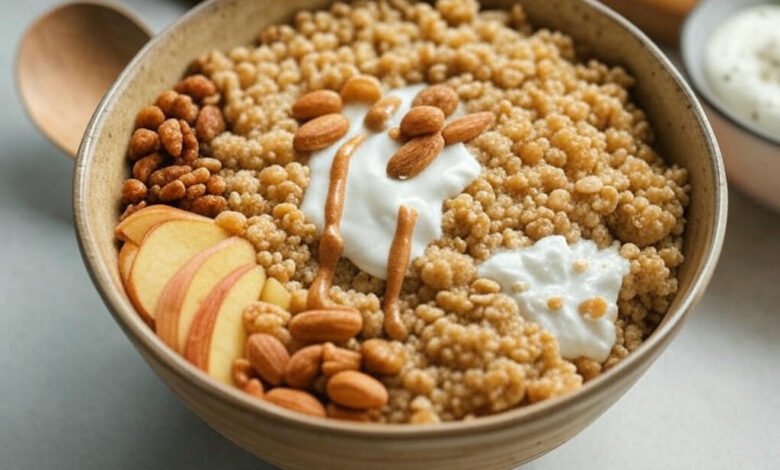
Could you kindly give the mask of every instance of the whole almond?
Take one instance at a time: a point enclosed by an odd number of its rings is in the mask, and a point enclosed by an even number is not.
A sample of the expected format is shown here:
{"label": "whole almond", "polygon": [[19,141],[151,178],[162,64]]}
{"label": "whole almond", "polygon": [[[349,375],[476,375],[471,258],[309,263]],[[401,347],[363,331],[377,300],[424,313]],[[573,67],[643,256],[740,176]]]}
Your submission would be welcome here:
{"label": "whole almond", "polygon": [[346,117],[337,113],[330,113],[311,120],[299,127],[294,136],[293,141],[293,146],[297,151],[304,152],[309,152],[325,148],[333,144],[346,134],[349,129],[350,123]]}
{"label": "whole almond", "polygon": [[435,85],[421,90],[413,101],[412,106],[421,106],[423,105],[434,106],[442,110],[446,118],[456,110],[459,99],[457,93],[451,88],[445,85]]}
{"label": "whole almond", "polygon": [[340,91],[341,96],[344,102],[360,102],[373,103],[380,99],[382,95],[382,89],[378,80],[374,77],[363,75],[358,75],[348,79],[342,87]]}
{"label": "whole almond", "polygon": [[347,370],[359,370],[361,365],[361,354],[355,351],[338,347],[331,343],[327,343],[323,345],[322,354],[322,372],[325,377],[329,377],[339,372]]}
{"label": "whole almond", "polygon": [[284,376],[285,382],[292,387],[305,389],[310,387],[320,372],[323,348],[321,345],[312,345],[303,348],[294,353],[287,364]]}
{"label": "whole almond", "polygon": [[388,400],[388,394],[387,390],[383,384],[369,375],[356,371],[349,370],[340,372],[331,377],[327,384],[326,389],[328,397],[337,404],[353,409],[364,409],[377,408],[386,404]]}
{"label": "whole almond", "polygon": [[362,315],[357,310],[344,308],[336,310],[313,310],[305,311],[294,316],[287,325],[292,337],[304,343],[343,342],[355,336],[362,329],[363,323]]}
{"label": "whole almond", "polygon": [[318,90],[301,95],[293,105],[291,111],[294,118],[301,120],[305,120],[315,118],[323,115],[340,112],[342,108],[342,97],[337,93],[330,90]]}
{"label": "whole almond", "polygon": [[409,110],[403,118],[400,124],[400,132],[406,136],[412,137],[440,132],[444,124],[444,114],[438,107],[424,105],[414,107]]}
{"label": "whole almond", "polygon": [[268,334],[261,333],[251,334],[246,343],[246,354],[249,361],[260,377],[271,385],[279,385],[282,381],[285,369],[290,358],[289,354],[283,344],[275,337]]}
{"label": "whole almond", "polygon": [[478,113],[472,113],[454,120],[445,126],[442,133],[446,145],[469,141],[475,138],[480,134],[492,123],[494,118],[493,113],[487,112],[480,112]]}
{"label": "whole almond", "polygon": [[364,125],[370,130],[377,132],[382,131],[390,117],[395,113],[400,106],[401,102],[400,98],[392,96],[388,96],[380,99],[371,106],[364,117]]}
{"label": "whole almond", "polygon": [[362,422],[366,422],[370,420],[369,414],[363,410],[354,410],[342,407],[332,402],[326,406],[326,412],[328,418],[351,421]]}
{"label": "whole almond", "polygon": [[309,415],[322,417],[326,416],[325,410],[323,406],[317,398],[306,392],[294,389],[281,387],[276,387],[264,394],[264,399],[278,406]]}
{"label": "whole almond", "polygon": [[385,375],[397,375],[401,370],[405,362],[405,353],[403,347],[400,343],[393,343],[380,339],[374,339],[366,340],[361,346],[361,350],[364,368],[368,371]]}
{"label": "whole almond", "polygon": [[444,146],[444,140],[441,135],[437,133],[413,138],[404,144],[391,158],[388,162],[386,169],[387,175],[393,178],[402,180],[410,178],[415,176],[424,170],[439,154]]}

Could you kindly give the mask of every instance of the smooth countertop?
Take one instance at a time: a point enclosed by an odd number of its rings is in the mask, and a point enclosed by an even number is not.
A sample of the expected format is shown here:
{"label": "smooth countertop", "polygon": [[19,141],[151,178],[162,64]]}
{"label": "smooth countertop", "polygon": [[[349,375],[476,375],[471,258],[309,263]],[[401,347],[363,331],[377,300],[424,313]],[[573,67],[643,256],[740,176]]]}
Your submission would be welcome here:
{"label": "smooth countertop", "polygon": [[[25,116],[13,85],[14,48],[23,30],[35,16],[56,1],[28,0],[3,3],[0,19],[0,144],[0,404],[0,469],[206,469],[215,468],[248,469],[271,468],[225,440],[191,413],[145,365],[108,313],[92,285],[79,255],[71,218],[71,161],[40,135]],[[582,434],[523,469],[773,469],[780,460],[780,244],[780,217],[732,191],[729,227],[720,266],[695,315],[664,354],[630,392]],[[128,0],[122,3],[141,15],[157,32],[190,5],[172,0]]]}

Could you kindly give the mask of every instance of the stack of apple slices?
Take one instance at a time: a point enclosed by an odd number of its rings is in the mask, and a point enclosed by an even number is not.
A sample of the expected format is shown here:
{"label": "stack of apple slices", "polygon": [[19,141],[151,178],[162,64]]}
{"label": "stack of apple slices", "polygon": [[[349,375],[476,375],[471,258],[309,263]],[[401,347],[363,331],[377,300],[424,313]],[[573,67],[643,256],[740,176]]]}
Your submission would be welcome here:
{"label": "stack of apple slices", "polygon": [[211,219],[164,205],[151,205],[132,214],[116,226],[116,237],[124,243],[119,252],[118,268],[128,296],[139,313],[165,343],[192,363],[220,381],[232,384],[232,362],[243,355],[247,336],[242,321],[242,313],[245,306],[259,299],[289,309],[290,294],[276,279],[266,279],[264,268],[256,264],[256,252],[251,243],[241,237],[231,236]]}

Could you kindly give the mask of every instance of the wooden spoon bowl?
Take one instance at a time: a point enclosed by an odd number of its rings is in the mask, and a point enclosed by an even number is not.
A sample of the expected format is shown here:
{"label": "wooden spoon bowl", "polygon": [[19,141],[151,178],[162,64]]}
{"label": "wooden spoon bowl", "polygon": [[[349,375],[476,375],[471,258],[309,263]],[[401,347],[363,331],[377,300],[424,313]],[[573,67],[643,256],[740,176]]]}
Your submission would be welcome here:
{"label": "wooden spoon bowl", "polygon": [[75,156],[90,118],[102,97],[123,69],[150,38],[152,33],[136,18],[124,10],[103,3],[75,2],[60,6],[43,15],[28,28],[19,46],[16,75],[18,88],[24,104],[33,121],[48,138],[71,157]]}

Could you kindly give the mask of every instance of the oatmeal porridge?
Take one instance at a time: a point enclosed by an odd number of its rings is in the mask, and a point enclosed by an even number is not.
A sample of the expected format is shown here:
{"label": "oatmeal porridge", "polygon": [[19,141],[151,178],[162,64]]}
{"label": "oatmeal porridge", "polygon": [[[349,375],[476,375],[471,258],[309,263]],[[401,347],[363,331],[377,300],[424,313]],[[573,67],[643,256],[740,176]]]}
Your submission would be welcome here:
{"label": "oatmeal porridge", "polygon": [[123,188],[124,213],[118,226],[120,275],[137,310],[164,341],[210,375],[271,403],[312,415],[351,420],[417,424],[469,419],[527,405],[574,391],[628,356],[659,324],[676,292],[689,192],[686,169],[666,163],[654,149],[654,132],[644,113],[630,99],[634,80],[626,70],[576,56],[572,39],[558,32],[532,28],[519,5],[507,11],[484,10],[473,0],[439,0],[434,5],[396,0],[335,3],[327,11],[299,12],[290,25],[272,25],[261,31],[256,45],[206,53],[195,61],[187,77],[138,114],[128,154],[133,169]]}

